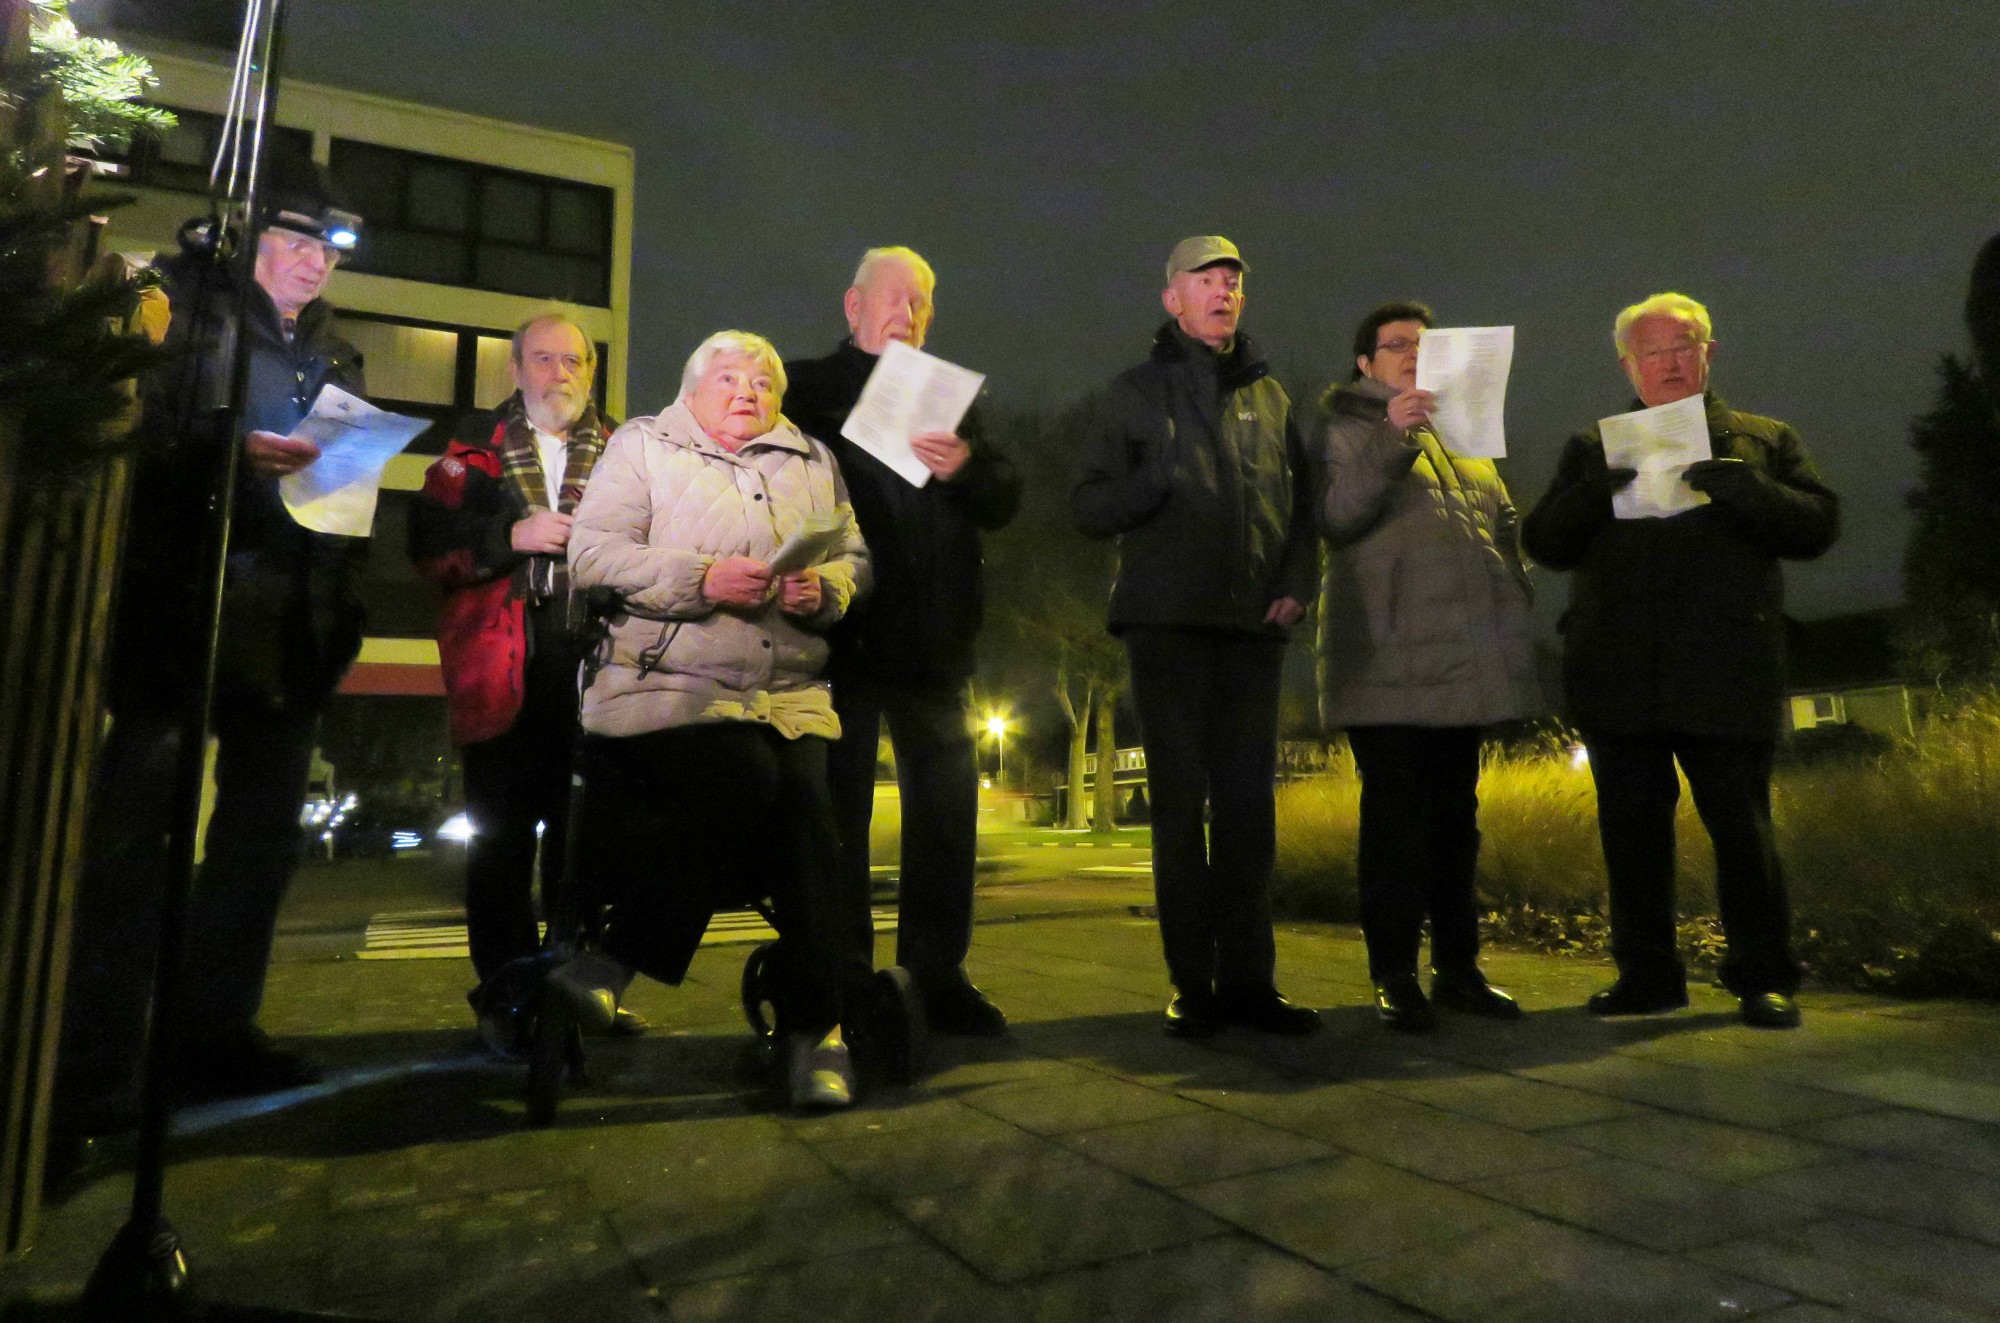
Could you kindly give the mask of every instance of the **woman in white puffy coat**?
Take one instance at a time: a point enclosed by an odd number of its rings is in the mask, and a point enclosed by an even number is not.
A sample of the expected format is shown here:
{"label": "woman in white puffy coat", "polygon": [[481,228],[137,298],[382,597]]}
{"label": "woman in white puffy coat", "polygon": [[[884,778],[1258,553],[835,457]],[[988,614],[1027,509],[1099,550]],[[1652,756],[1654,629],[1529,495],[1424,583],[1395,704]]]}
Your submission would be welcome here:
{"label": "woman in white puffy coat", "polygon": [[[1329,547],[1321,593],[1318,664],[1322,724],[1347,731],[1362,781],[1358,871],[1362,919],[1378,1010],[1390,1028],[1421,1031],[1435,1024],[1431,1003],[1495,1019],[1519,1016],[1518,1004],[1487,983],[1479,968],[1474,880],[1479,843],[1476,789],[1483,727],[1541,711],[1530,632],[1528,579],[1517,546],[1515,509],[1492,461],[1450,454],[1428,423],[1435,397],[1414,387],[1417,347],[1433,315],[1420,303],[1391,303],[1373,310],[1356,333],[1354,379],[1329,393],[1321,524]],[[1432,991],[1427,999],[1417,974],[1424,919],[1431,923]]]}
{"label": "woman in white puffy coat", "polygon": [[[759,336],[723,331],[705,341],[688,360],[678,400],[657,416],[632,419],[611,436],[577,511],[568,546],[573,587],[616,597],[606,636],[584,669],[585,834],[600,877],[645,877],[640,885],[614,886],[604,948],[622,967],[612,977],[567,966],[552,976],[589,1022],[606,1023],[632,968],[678,982],[712,900],[742,887],[769,888],[784,928],[783,974],[772,992],[796,1106],[841,1106],[851,1101],[852,1073],[840,1023],[844,989],[858,985],[873,964],[866,895],[840,894],[825,755],[840,729],[822,671],[828,653],[824,634],[866,586],[869,562],[837,467],[825,445],[798,432],[778,411],[786,379],[777,351]],[[645,856],[619,866],[620,848]]]}

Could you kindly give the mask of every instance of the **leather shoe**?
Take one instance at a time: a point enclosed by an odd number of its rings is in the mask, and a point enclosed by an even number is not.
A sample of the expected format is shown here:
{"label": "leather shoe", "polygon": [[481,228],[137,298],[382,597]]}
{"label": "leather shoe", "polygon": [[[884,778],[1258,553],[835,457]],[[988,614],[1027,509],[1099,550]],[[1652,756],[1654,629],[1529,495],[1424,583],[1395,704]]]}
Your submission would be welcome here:
{"label": "leather shoe", "polygon": [[851,1054],[844,1040],[841,1028],[837,1025],[816,1041],[809,1033],[789,1035],[788,1083],[791,1104],[798,1109],[831,1109],[848,1107],[853,1103],[854,1081]]}
{"label": "leather shoe", "polygon": [[1740,1014],[1744,1023],[1754,1027],[1787,1029],[1799,1027],[1801,1020],[1800,1011],[1792,997],[1779,992],[1767,992],[1743,997],[1740,1004]]}
{"label": "leather shoe", "polygon": [[1494,987],[1476,972],[1469,975],[1435,974],[1430,991],[1430,997],[1435,1006],[1449,1010],[1496,1020],[1519,1020],[1524,1013],[1517,1001],[1504,991]]}
{"label": "leather shoe", "polygon": [[616,991],[595,983],[587,970],[580,969],[581,961],[573,961],[553,968],[547,975],[549,984],[561,997],[585,1032],[603,1034],[611,1032],[616,1022],[618,1010]]}
{"label": "leather shoe", "polygon": [[1376,1008],[1381,1019],[1388,1028],[1402,1032],[1426,1032],[1435,1028],[1436,1020],[1432,1007],[1416,977],[1410,976],[1378,984],[1375,989]]}
{"label": "leather shoe", "polygon": [[650,1030],[650,1022],[643,1016],[620,1005],[616,1010],[611,1026],[608,1032],[611,1037],[630,1038],[642,1036]]}
{"label": "leather shoe", "polygon": [[1586,1008],[1590,1013],[1602,1016],[1642,1015],[1663,1013],[1684,1008],[1689,1004],[1685,986],[1650,989],[1635,985],[1622,978],[1587,999]]}
{"label": "leather shoe", "polygon": [[177,1070],[182,1101],[193,1103],[258,1096],[316,1084],[324,1077],[320,1066],[302,1054],[277,1046],[261,1029],[254,1028],[219,1040],[190,1043],[183,1051]]}
{"label": "leather shoe", "polygon": [[994,1037],[1004,1034],[1007,1023],[1005,1013],[966,978],[961,971],[955,977],[922,986],[923,1004],[928,1025],[934,1031],[953,1036]]}
{"label": "leather shoe", "polygon": [[1260,1032],[1278,1035],[1301,1036],[1317,1032],[1322,1026],[1316,1010],[1292,1003],[1274,989],[1260,989],[1252,992],[1220,991],[1216,997],[1221,1017],[1225,1022]]}
{"label": "leather shoe", "polygon": [[1164,1013],[1164,1030],[1168,1035],[1193,1039],[1213,1037],[1221,1028],[1222,1017],[1212,995],[1181,992],[1174,995]]}

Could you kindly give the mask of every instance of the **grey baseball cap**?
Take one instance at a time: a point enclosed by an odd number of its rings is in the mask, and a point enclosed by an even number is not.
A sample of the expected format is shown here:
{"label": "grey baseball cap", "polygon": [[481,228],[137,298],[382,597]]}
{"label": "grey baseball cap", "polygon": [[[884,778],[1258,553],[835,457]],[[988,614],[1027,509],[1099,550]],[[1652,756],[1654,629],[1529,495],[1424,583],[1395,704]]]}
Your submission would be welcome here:
{"label": "grey baseball cap", "polygon": [[1236,245],[1225,237],[1211,235],[1191,237],[1183,240],[1174,247],[1166,263],[1166,277],[1169,282],[1177,275],[1223,262],[1231,263],[1244,272],[1248,272],[1248,267],[1241,257]]}

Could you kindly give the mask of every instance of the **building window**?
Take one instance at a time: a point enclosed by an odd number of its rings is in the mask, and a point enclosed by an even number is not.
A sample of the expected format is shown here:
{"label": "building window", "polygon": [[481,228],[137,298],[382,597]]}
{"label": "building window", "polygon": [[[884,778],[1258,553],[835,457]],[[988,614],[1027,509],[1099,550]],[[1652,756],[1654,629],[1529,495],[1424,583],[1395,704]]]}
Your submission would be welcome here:
{"label": "building window", "polygon": [[[125,182],[138,186],[206,195],[209,185],[209,174],[222,136],[223,116],[207,112],[166,106],[177,118],[177,125],[164,133],[140,132],[123,152],[105,151],[103,158],[126,166]],[[281,158],[303,161],[311,159],[311,133],[294,128],[272,127],[267,129],[266,170],[270,161]]]}
{"label": "building window", "polygon": [[610,189],[336,138],[332,143],[331,170],[343,195],[365,218],[362,243],[346,266],[355,271],[598,306],[609,305],[612,195]]}
{"label": "building window", "polygon": [[1812,696],[1812,713],[1815,725],[1826,724],[1838,724],[1846,722],[1845,704],[1842,696],[1837,694],[1823,694]]}
{"label": "building window", "polygon": [[[511,352],[511,332],[341,311],[336,313],[335,329],[363,354],[369,399],[379,406],[444,423],[473,410],[492,409],[514,390],[508,368]],[[449,435],[446,426],[431,428],[410,444],[412,454],[441,454]],[[595,345],[599,363],[592,393],[600,411],[606,406],[608,346],[601,342]]]}

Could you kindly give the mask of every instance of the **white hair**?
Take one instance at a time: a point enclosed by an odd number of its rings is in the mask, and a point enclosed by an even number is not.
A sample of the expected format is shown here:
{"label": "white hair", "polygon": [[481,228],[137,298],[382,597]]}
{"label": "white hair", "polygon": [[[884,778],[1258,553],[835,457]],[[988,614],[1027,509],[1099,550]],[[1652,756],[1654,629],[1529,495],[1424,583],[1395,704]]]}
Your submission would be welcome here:
{"label": "white hair", "polygon": [[754,359],[772,377],[777,394],[781,399],[787,387],[787,378],[781,357],[771,342],[753,333],[727,329],[711,335],[700,344],[689,357],[684,368],[678,400],[688,399],[713,361],[723,354],[737,354]]}
{"label": "white hair", "polygon": [[929,263],[911,248],[904,246],[870,248],[860,260],[851,284],[856,288],[864,288],[881,266],[892,262],[907,266],[917,277],[928,295],[935,289],[935,274]]}
{"label": "white hair", "polygon": [[511,361],[518,366],[522,363],[525,340],[534,329],[545,325],[562,324],[576,330],[585,347],[584,359],[585,365],[594,368],[596,364],[596,348],[589,336],[573,318],[558,309],[539,313],[520,323],[513,333],[511,344]]}
{"label": "white hair", "polygon": [[1621,311],[1614,321],[1613,333],[1616,350],[1621,358],[1629,353],[1628,337],[1631,327],[1640,320],[1652,316],[1668,316],[1687,324],[1694,330],[1699,343],[1708,343],[1712,338],[1712,322],[1706,306],[1689,297],[1675,292],[1664,292],[1655,294]]}

